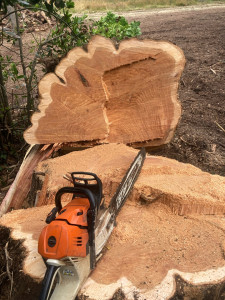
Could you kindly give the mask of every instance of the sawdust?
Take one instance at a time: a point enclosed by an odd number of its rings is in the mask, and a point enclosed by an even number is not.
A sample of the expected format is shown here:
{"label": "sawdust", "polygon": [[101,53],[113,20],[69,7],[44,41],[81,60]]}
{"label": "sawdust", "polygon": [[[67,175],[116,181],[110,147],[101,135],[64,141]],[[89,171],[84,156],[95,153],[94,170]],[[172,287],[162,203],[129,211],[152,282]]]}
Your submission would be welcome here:
{"label": "sawdust", "polygon": [[[54,206],[52,205],[48,205],[50,206],[44,206],[40,208],[30,208],[18,210],[13,211],[2,216],[0,220],[0,224],[11,228],[13,233],[12,234],[13,238],[17,239],[22,238],[18,236],[18,232],[23,232],[23,234],[31,235],[33,240],[38,240],[40,234],[44,226],[46,226],[45,220],[46,220],[47,215],[51,210]],[[8,224],[9,226],[6,225]]]}
{"label": "sawdust", "polygon": [[206,172],[203,172],[199,169],[189,164],[181,164],[180,162],[161,157],[148,156],[145,162],[139,178],[136,185],[136,190],[147,196],[152,195],[156,196],[160,195],[159,201],[168,205],[175,214],[183,215],[186,214],[224,214],[225,205],[225,191],[224,186],[225,182],[225,178],[217,175],[212,175]]}

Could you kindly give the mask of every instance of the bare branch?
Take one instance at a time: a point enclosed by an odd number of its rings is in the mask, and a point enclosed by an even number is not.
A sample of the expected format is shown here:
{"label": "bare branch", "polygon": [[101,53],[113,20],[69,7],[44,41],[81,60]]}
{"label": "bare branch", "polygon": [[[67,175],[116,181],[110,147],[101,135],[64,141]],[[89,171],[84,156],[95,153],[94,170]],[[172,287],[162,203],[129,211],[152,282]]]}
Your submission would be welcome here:
{"label": "bare branch", "polygon": [[9,264],[9,259],[12,260],[9,255],[8,250],[8,243],[10,242],[7,242],[4,249],[5,250],[6,264],[6,269],[8,277],[11,283],[10,288],[10,300],[11,298],[12,291],[13,285],[13,271],[12,274],[10,273]]}
{"label": "bare branch", "polygon": [[215,124],[224,132],[225,132],[225,130],[218,122],[214,121]]}

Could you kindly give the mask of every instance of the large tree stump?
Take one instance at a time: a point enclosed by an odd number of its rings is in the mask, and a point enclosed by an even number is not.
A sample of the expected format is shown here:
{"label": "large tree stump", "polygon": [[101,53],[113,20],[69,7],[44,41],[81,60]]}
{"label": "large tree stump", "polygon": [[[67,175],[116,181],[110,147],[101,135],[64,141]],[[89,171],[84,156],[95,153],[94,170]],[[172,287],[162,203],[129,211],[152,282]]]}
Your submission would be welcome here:
{"label": "large tree stump", "polygon": [[[121,288],[127,299],[165,299],[172,296],[178,283],[180,288],[181,278],[191,284],[198,286],[218,283],[225,279],[224,253],[225,223],[223,215],[225,209],[224,194],[224,178],[219,176],[206,173],[190,165],[181,163],[167,158],[147,156],[142,171],[132,193],[119,214],[116,227],[96,268],[81,291],[81,294],[97,300],[111,299],[113,295]],[[42,194],[40,205],[52,202],[55,191],[70,183],[62,177],[68,171],[87,171],[96,172],[103,182],[103,187],[106,200],[112,197],[115,190],[137,152],[138,151],[123,145],[112,144],[99,146],[94,148],[72,153],[67,155],[39,163],[37,171],[42,170],[48,180],[43,180]],[[26,290],[26,299],[35,299],[39,288],[38,284],[43,277],[45,266],[37,251],[37,242],[47,214],[51,209],[53,205],[44,206],[14,211],[4,215],[0,221],[0,233],[5,232],[9,227],[11,237],[7,250],[13,241],[20,240],[24,248],[22,253],[13,256],[13,251],[9,252],[9,256],[15,261],[26,253],[23,265],[23,271],[20,275],[20,282],[32,282],[36,286],[30,294]],[[15,291],[15,299],[19,299],[24,290]],[[1,265],[6,264],[3,251]],[[16,287],[17,278],[15,274],[14,283]],[[5,280],[5,285],[11,282]]]}
{"label": "large tree stump", "polygon": [[166,42],[146,40],[142,41],[134,39],[121,42],[117,51],[112,42],[102,37],[95,36],[89,43],[87,52],[80,48],[76,48],[70,51],[65,59],[63,59],[57,67],[55,73],[47,74],[39,83],[40,102],[39,109],[32,117],[32,127],[27,130],[24,135],[26,141],[31,144],[43,144],[67,142],[76,142],[86,146],[93,144],[118,142],[137,146],[144,145],[145,147],[161,145],[170,141],[180,117],[181,109],[177,96],[178,83],[183,69],[185,60],[182,51],[176,46]]}

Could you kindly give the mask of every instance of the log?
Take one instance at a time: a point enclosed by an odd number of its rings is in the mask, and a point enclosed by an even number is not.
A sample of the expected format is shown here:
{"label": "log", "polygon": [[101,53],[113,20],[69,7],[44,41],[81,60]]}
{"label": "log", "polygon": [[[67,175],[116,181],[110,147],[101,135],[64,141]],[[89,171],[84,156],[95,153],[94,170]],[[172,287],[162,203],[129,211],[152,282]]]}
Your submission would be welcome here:
{"label": "log", "polygon": [[117,51],[111,41],[102,37],[96,36],[88,43],[87,52],[80,48],[72,49],[56,68],[55,73],[49,73],[39,82],[39,91],[40,97],[39,112],[34,113],[31,120],[32,126],[25,131],[24,138],[30,144],[44,144],[70,142],[85,147],[95,144],[119,142],[135,146],[158,146],[169,142],[172,137],[181,114],[181,107],[177,97],[178,84],[184,66],[185,60],[183,53],[177,46],[167,42],[147,40],[140,41],[136,39],[122,41]]}
{"label": "log", "polygon": [[[225,228],[225,223],[223,215],[225,207],[223,186],[225,178],[220,176],[208,174],[190,165],[181,163],[167,158],[148,156],[145,161],[142,171],[132,193],[117,218],[117,225],[112,234],[101,259],[80,292],[79,300],[87,297],[98,300],[111,299],[113,295],[124,294],[126,299],[165,299],[171,297],[180,287],[181,279],[188,284],[201,287],[215,284],[225,280],[224,254]],[[41,280],[45,271],[45,266],[37,251],[37,242],[47,214],[51,209],[54,192],[64,185],[70,184],[63,176],[68,171],[87,171],[96,172],[103,182],[103,188],[106,200],[108,202],[137,152],[138,151],[123,145],[110,144],[72,153],[39,163],[36,171],[42,170],[48,177],[43,194],[48,198],[37,207],[14,211],[4,215],[0,220],[0,232],[10,231],[10,244],[19,240],[23,248],[20,254],[13,255],[13,251],[9,252],[9,256],[15,261],[19,259],[23,261],[23,272],[20,272],[19,282],[31,282],[34,286],[32,293],[26,293],[26,300],[37,298]],[[13,290],[16,299],[20,299],[22,291]],[[18,279],[15,274],[14,283],[16,287]],[[5,267],[4,254],[1,263]]]}

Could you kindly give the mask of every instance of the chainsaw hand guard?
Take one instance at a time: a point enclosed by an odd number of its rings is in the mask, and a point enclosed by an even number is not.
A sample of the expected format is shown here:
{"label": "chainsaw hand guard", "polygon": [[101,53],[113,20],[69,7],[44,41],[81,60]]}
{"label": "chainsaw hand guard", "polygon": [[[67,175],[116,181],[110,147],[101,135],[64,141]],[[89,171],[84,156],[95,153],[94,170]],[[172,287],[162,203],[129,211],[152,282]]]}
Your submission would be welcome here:
{"label": "chainsaw hand guard", "polygon": [[101,181],[96,174],[88,172],[72,172],[71,175],[73,183],[75,188],[85,188],[92,192],[93,196],[94,196],[97,207],[97,209],[99,208],[102,198],[102,183]]}

